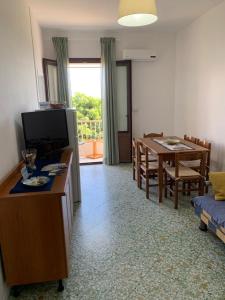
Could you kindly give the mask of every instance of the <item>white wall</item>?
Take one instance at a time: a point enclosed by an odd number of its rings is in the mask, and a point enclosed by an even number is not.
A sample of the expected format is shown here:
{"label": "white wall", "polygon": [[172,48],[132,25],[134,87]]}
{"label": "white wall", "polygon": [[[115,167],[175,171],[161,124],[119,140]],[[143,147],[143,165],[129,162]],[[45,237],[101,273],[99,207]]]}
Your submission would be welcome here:
{"label": "white wall", "polygon": [[85,58],[100,57],[100,37],[107,36],[112,36],[116,38],[117,42],[117,59],[122,59],[122,49],[142,49],[144,48],[151,49],[156,52],[159,58],[154,62],[133,62],[133,115],[133,136],[142,136],[144,132],[150,132],[154,131],[158,132],[163,131],[168,134],[173,134],[174,98],[175,56],[175,35],[170,33],[152,33],[137,30],[133,32],[128,31],[112,32],[85,32],[71,31],[65,32],[56,30],[44,29],[43,34],[44,57],[49,58],[55,58],[55,55],[51,40],[52,36],[68,36],[69,40],[69,53],[70,57],[78,57]]}
{"label": "white wall", "polygon": [[176,52],[176,82],[175,105],[175,132],[178,136],[184,133],[211,140],[213,144],[212,158],[213,168],[220,170],[225,168],[225,124],[224,120],[225,112],[225,1],[221,4],[214,8],[198,19],[187,28],[179,32],[177,37]]}
{"label": "white wall", "polygon": [[[1,39],[0,56],[0,132],[1,150],[0,161],[0,181],[15,165],[19,159],[22,143],[21,121],[20,112],[31,110],[37,108],[37,96],[34,63],[33,54],[29,13],[29,9],[22,0],[8,0],[6,1],[0,1],[0,35]],[[3,282],[1,271],[0,272],[0,299],[6,299],[8,290]]]}

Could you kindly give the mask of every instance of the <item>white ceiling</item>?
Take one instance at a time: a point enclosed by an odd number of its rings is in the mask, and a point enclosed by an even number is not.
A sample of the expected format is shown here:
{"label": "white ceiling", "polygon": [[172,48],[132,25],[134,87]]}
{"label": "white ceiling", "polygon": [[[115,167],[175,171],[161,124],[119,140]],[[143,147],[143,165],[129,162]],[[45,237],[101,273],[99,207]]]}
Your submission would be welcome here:
{"label": "white ceiling", "polygon": [[[44,27],[64,29],[81,29],[94,30],[99,29],[103,30],[118,29],[122,27],[117,24],[117,16],[119,0],[27,0],[30,5],[33,12],[42,26]],[[225,0],[157,0],[158,13],[159,19],[155,24],[145,27],[145,29],[166,30],[176,31],[188,24],[214,6],[224,1]]]}

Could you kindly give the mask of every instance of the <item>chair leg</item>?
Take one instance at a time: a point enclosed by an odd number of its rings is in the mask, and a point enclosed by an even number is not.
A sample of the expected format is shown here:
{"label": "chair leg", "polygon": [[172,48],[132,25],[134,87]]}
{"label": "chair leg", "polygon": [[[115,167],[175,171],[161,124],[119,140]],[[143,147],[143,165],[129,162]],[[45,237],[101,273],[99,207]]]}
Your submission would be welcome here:
{"label": "chair leg", "polygon": [[[173,190],[173,183],[170,184],[170,189]],[[170,197],[174,196],[173,195],[172,191],[170,191]]]}
{"label": "chair leg", "polygon": [[138,166],[137,175],[137,184],[138,188],[141,188],[141,176],[140,171]]}
{"label": "chair leg", "polygon": [[203,179],[199,181],[199,196],[203,196],[204,194],[204,179]]}
{"label": "chair leg", "polygon": [[191,186],[191,182],[188,182],[188,190],[187,195],[190,196],[191,194],[191,190],[190,192]]}
{"label": "chair leg", "polygon": [[186,190],[186,185],[184,181],[182,184],[183,193],[184,197],[186,195],[185,188]]}
{"label": "chair leg", "polygon": [[139,188],[142,189],[142,177],[140,173],[139,178]]}
{"label": "chair leg", "polygon": [[176,181],[175,184],[175,191],[174,195],[175,193],[174,200],[174,208],[177,209],[178,209],[178,181]]}
{"label": "chair leg", "polygon": [[[209,169],[206,174],[205,181],[208,182],[209,180]],[[205,193],[208,194],[209,190],[209,188],[208,184],[206,184],[205,189]]]}
{"label": "chair leg", "polygon": [[206,184],[204,180],[205,188],[205,192],[207,195],[209,191],[209,187],[208,182],[209,178],[207,179],[206,177]]}
{"label": "chair leg", "polygon": [[58,283],[58,287],[57,291],[60,292],[62,292],[64,289],[63,281],[61,280],[59,280]]}
{"label": "chair leg", "polygon": [[133,180],[136,180],[136,169],[133,163]]}
{"label": "chair leg", "polygon": [[150,175],[146,174],[146,198],[149,199],[149,176]]}
{"label": "chair leg", "polygon": [[166,171],[164,176],[165,180],[164,189],[164,195],[166,199],[167,197],[167,176]]}

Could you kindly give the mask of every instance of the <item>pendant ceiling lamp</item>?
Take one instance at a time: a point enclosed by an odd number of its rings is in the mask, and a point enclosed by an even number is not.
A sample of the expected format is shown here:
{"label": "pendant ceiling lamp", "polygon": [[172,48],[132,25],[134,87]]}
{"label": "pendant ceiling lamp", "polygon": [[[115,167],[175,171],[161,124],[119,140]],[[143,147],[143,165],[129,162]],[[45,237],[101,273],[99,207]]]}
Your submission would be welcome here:
{"label": "pendant ceiling lamp", "polygon": [[156,0],[120,0],[119,12],[119,16],[118,23],[121,25],[131,27],[135,27],[148,25],[153,23],[157,21],[158,17],[157,16]]}

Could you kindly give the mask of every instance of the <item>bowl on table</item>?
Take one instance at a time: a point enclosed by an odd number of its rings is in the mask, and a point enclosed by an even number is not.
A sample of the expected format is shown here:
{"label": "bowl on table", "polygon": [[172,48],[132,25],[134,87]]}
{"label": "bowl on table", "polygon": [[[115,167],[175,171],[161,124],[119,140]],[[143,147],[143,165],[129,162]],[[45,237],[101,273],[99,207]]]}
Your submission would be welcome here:
{"label": "bowl on table", "polygon": [[180,143],[180,140],[178,139],[172,138],[168,138],[166,141],[167,144],[170,145],[176,145]]}

